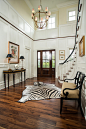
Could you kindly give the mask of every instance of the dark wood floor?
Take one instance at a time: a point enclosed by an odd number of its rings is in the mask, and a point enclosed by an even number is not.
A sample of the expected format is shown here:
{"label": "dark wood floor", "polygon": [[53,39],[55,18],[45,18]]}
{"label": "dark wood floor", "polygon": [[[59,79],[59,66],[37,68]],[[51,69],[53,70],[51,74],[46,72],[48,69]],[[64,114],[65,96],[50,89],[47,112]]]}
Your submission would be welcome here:
{"label": "dark wood floor", "polygon": [[22,94],[22,92],[25,88],[25,85],[31,85],[36,81],[42,81],[46,83],[53,83],[57,85],[55,86],[61,87],[58,83],[57,79],[51,78],[34,78],[32,79],[28,79],[26,80],[26,84],[22,83],[16,84],[15,87],[15,89],[12,85],[9,90],[7,88],[6,90],[4,89],[0,91],[0,126],[5,128],[8,129],[86,129],[86,122],[82,116],[80,112],[79,107],[77,110],[77,103],[74,101],[64,101],[63,106],[62,114],[60,116],[60,99],[54,99],[35,101],[28,101],[25,103],[18,103],[17,101],[21,98]]}

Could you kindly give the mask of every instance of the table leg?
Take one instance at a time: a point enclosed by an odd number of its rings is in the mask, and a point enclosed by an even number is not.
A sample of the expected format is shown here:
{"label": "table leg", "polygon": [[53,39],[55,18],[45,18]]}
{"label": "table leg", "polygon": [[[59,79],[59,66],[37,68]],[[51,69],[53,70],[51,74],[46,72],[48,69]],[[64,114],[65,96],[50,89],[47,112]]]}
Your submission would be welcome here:
{"label": "table leg", "polygon": [[8,75],[8,90],[9,88],[9,73]]}
{"label": "table leg", "polygon": [[13,85],[15,88],[15,74],[13,74]]}
{"label": "table leg", "polygon": [[4,74],[4,78],[5,90],[6,88],[6,74]]}
{"label": "table leg", "polygon": [[22,71],[21,73],[21,83],[22,81]]}
{"label": "table leg", "polygon": [[25,76],[26,72],[24,70],[24,82],[25,80]]}

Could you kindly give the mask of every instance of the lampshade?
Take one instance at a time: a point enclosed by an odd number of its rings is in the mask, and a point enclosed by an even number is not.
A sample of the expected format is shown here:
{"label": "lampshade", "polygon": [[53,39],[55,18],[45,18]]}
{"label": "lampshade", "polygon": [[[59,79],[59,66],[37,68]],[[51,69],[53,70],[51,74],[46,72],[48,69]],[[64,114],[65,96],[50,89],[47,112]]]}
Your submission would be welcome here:
{"label": "lampshade", "polygon": [[6,58],[8,58],[9,68],[8,70],[12,70],[10,68],[10,62],[11,58],[13,58],[12,54],[7,54]]}
{"label": "lampshade", "polygon": [[20,59],[25,59],[24,56],[20,56],[19,60]]}
{"label": "lampshade", "polygon": [[14,57],[10,54],[7,54],[6,58],[10,58],[8,57],[12,58]]}

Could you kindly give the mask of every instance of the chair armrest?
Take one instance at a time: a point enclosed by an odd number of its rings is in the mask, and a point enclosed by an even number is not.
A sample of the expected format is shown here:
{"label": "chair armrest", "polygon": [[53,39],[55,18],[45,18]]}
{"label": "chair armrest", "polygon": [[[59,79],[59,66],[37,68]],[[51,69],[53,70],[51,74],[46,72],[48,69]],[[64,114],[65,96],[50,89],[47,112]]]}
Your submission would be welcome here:
{"label": "chair armrest", "polygon": [[65,79],[64,82],[66,81],[67,83],[68,81],[65,80],[74,80],[75,78],[72,79]]}
{"label": "chair armrest", "polygon": [[69,88],[67,88],[63,89],[63,93],[66,97],[66,99],[69,93],[68,92],[64,93],[65,90],[75,90],[79,88],[81,86],[77,86],[77,87],[73,89]]}

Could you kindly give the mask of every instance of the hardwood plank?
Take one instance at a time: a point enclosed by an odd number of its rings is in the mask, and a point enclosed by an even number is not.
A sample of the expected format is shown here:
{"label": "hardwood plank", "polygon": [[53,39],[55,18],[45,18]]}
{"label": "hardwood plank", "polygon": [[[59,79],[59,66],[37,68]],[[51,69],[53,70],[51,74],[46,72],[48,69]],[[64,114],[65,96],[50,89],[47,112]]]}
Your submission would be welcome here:
{"label": "hardwood plank", "polygon": [[15,87],[11,86],[10,86],[8,91],[8,88],[0,90],[0,126],[7,129],[49,129],[77,129],[75,128],[81,129],[85,129],[86,127],[86,123],[80,112],[80,109],[76,107],[78,107],[77,102],[73,101],[64,101],[63,106],[62,114],[60,116],[60,99],[51,99],[35,101],[28,101],[24,103],[20,103],[16,102],[22,97],[22,92],[25,88],[26,85],[34,85],[32,84],[36,81],[42,81],[45,83],[49,83],[54,84],[59,87],[61,88],[61,84],[60,86],[57,79],[48,77],[49,78],[43,77],[42,78],[38,77],[40,78],[35,78],[27,79],[25,84],[24,82],[16,84]]}

